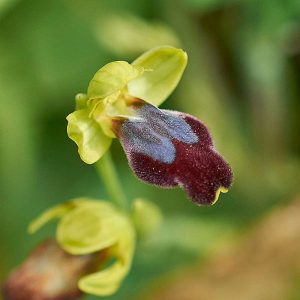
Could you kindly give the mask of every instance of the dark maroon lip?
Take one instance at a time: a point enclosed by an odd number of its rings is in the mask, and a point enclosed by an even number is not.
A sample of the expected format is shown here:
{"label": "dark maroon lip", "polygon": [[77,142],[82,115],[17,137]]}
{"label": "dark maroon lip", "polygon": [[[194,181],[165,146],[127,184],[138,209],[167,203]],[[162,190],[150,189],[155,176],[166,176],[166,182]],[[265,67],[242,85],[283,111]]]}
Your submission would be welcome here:
{"label": "dark maroon lip", "polygon": [[179,186],[183,188],[194,203],[201,205],[209,205],[214,203],[219,189],[222,188],[229,189],[232,183],[232,170],[228,164],[214,148],[211,136],[206,126],[194,117],[187,114],[159,109],[149,104],[144,103],[137,110],[138,119],[128,119],[116,123],[116,129],[117,135],[121,142],[127,156],[130,166],[137,177],[147,183],[162,187],[169,188]]}

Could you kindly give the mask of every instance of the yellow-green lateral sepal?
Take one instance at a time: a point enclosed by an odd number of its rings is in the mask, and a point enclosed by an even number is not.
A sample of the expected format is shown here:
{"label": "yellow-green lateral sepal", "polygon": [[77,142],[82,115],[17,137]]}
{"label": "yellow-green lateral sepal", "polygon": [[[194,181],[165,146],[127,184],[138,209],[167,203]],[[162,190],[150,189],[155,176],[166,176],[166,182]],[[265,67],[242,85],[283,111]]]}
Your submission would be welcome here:
{"label": "yellow-green lateral sepal", "polygon": [[63,216],[77,207],[90,206],[94,205],[99,202],[93,199],[89,198],[76,198],[74,199],[66,202],[55,206],[50,208],[45,211],[31,222],[28,227],[28,233],[33,234],[37,231],[47,223],[55,219],[59,219],[63,217]]}
{"label": "yellow-green lateral sepal", "polygon": [[121,228],[122,233],[117,243],[109,249],[109,255],[116,260],[113,265],[103,270],[88,275],[84,277],[79,280],[79,287],[83,292],[92,294],[100,296],[108,296],[116,292],[125,276],[126,276],[130,269],[135,246],[135,235],[133,226],[128,218],[125,215],[120,222],[123,223]]}
{"label": "yellow-green lateral sepal", "polygon": [[28,227],[28,231],[31,235],[37,231],[47,223],[52,220],[58,218],[60,218],[68,212],[74,208],[74,202],[68,202],[61,204],[51,208],[47,210],[38,217],[31,222]]}
{"label": "yellow-green lateral sepal", "polygon": [[88,99],[103,99],[108,96],[112,94],[125,88],[128,82],[141,75],[144,71],[143,67],[138,66],[134,66],[124,61],[116,61],[107,64],[99,70],[96,73],[93,78],[90,82],[88,88]]}
{"label": "yellow-green lateral sepal", "polygon": [[145,72],[141,75],[128,83],[128,90],[130,95],[144,100],[154,105],[158,106],[167,98],[177,85],[182,75],[187,63],[187,54],[181,49],[168,46],[162,46],[150,50],[139,57],[131,64],[134,66],[139,66],[144,68]]}
{"label": "yellow-green lateral sepal", "polygon": [[92,205],[86,205],[77,207],[63,217],[57,227],[57,240],[61,247],[71,254],[86,254],[110,247],[117,242],[122,231],[122,219],[119,212],[108,202],[101,202],[99,201]]}
{"label": "yellow-green lateral sepal", "polygon": [[100,125],[91,118],[90,118],[88,109],[82,109],[69,114],[67,118],[68,122],[67,131],[69,138],[73,140],[77,145],[79,154],[82,160],[87,163],[91,164],[99,160],[108,149],[111,143],[111,138],[105,135]]}

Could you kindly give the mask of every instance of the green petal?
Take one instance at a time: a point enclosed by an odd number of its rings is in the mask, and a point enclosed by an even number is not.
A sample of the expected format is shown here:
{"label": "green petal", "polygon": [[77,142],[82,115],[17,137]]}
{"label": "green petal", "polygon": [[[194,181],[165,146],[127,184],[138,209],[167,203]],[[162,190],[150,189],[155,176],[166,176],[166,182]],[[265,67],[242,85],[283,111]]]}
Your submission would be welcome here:
{"label": "green petal", "polygon": [[138,66],[133,66],[128,63],[124,61],[116,61],[107,64],[99,70],[96,73],[93,78],[90,82],[88,88],[88,98],[91,99],[99,98],[102,99],[126,87],[127,83],[137,77],[141,75],[144,71],[142,67]]}
{"label": "green petal", "polygon": [[73,140],[77,145],[79,154],[82,160],[87,163],[91,164],[99,160],[108,149],[111,144],[111,138],[104,134],[99,124],[89,117],[89,109],[82,109],[84,110],[79,110],[72,113],[67,117],[68,122],[67,131],[69,138]]}
{"label": "green petal", "polygon": [[168,46],[162,46],[150,50],[139,57],[131,64],[134,66],[142,66],[146,71],[141,75],[128,83],[128,91],[130,95],[144,100],[156,106],[160,105],[171,93],[177,85],[182,75],[187,63],[187,55],[183,50]]}
{"label": "green petal", "polygon": [[79,206],[71,211],[62,218],[57,228],[57,240],[61,247],[68,252],[75,255],[92,253],[99,250],[109,247],[117,242],[121,234],[122,234],[123,220],[121,213],[116,210],[113,205],[108,202],[102,202],[98,201],[91,205],[87,205]]}

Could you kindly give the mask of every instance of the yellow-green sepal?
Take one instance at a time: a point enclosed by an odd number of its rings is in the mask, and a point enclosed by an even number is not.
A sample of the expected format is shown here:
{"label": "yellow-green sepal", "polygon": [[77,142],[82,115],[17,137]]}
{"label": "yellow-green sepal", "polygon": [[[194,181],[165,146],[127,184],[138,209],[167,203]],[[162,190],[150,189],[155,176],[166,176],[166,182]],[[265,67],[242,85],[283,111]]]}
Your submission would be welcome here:
{"label": "yellow-green sepal", "polygon": [[55,206],[50,208],[45,211],[31,222],[28,227],[28,233],[33,234],[46,224],[55,219],[59,219],[63,217],[63,216],[77,207],[87,206],[91,206],[99,202],[95,200],[90,198],[80,197]]}
{"label": "yellow-green sepal", "polygon": [[160,105],[171,93],[176,87],[185,69],[187,62],[187,54],[181,49],[168,46],[161,46],[152,49],[146,52],[136,59],[132,64],[134,66],[144,67],[145,72],[128,83],[128,91],[130,95],[144,100],[156,106]]}
{"label": "yellow-green sepal", "polygon": [[83,292],[88,293],[95,295],[102,296],[107,296],[111,295],[117,291],[122,281],[129,271],[132,263],[132,259],[135,247],[135,234],[133,226],[130,220],[125,215],[120,219],[120,223],[123,223],[120,237],[117,243],[110,248],[108,255],[115,258],[116,260],[113,265],[106,269],[88,275],[83,277],[79,281],[78,286]]}
{"label": "yellow-green sepal", "polygon": [[119,273],[119,269],[117,265],[115,265],[111,267],[102,271],[85,276],[80,279],[78,283],[78,286],[80,290],[88,294],[90,294],[98,296],[108,296],[114,294],[118,289],[121,283],[122,278],[119,280],[108,280],[109,277],[114,277],[114,274],[118,274]]}
{"label": "yellow-green sepal", "polygon": [[127,83],[135,78],[139,77],[144,71],[143,67],[139,66],[134,66],[130,64],[125,61],[115,61],[107,64],[98,70],[90,82],[88,88],[87,94],[89,99],[103,99],[121,90],[126,87]]}
{"label": "yellow-green sepal", "polygon": [[112,139],[106,135],[103,131],[101,127],[94,119],[90,117],[90,111],[87,109],[82,109],[74,112],[68,115],[67,118],[68,122],[67,131],[69,138],[73,140],[77,144],[78,148],[78,152],[82,160],[88,164],[94,163],[101,158],[108,149],[110,147]]}
{"label": "yellow-green sepal", "polygon": [[33,234],[36,232],[47,223],[54,219],[60,218],[68,212],[74,208],[74,202],[70,201],[56,206],[49,209],[44,212],[38,217],[31,222],[28,227],[28,233]]}
{"label": "yellow-green sepal", "polygon": [[75,208],[63,217],[59,223],[57,229],[56,238],[61,247],[69,253],[77,255],[92,253],[109,247],[117,242],[122,231],[122,219],[120,218],[120,214],[110,202],[98,201],[91,205],[82,205]]}

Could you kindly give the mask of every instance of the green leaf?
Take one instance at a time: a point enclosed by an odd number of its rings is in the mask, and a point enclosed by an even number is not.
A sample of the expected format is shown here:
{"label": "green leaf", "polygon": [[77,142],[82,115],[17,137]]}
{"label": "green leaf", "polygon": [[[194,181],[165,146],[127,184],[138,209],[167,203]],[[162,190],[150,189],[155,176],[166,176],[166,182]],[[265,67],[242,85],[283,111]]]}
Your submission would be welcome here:
{"label": "green leaf", "polygon": [[89,117],[89,113],[90,113],[88,109],[82,109],[69,114],[67,118],[68,122],[67,132],[69,137],[76,143],[78,147],[78,151],[81,158],[85,163],[91,164],[99,160],[108,149],[111,144],[111,138],[104,134],[99,124]]}
{"label": "green leaf", "polygon": [[168,46],[162,46],[150,50],[139,57],[131,64],[134,66],[139,66],[144,68],[145,72],[140,76],[132,80],[128,84],[128,91],[130,95],[144,100],[156,106],[160,105],[171,93],[176,87],[182,75],[187,63],[187,54],[181,49]]}

